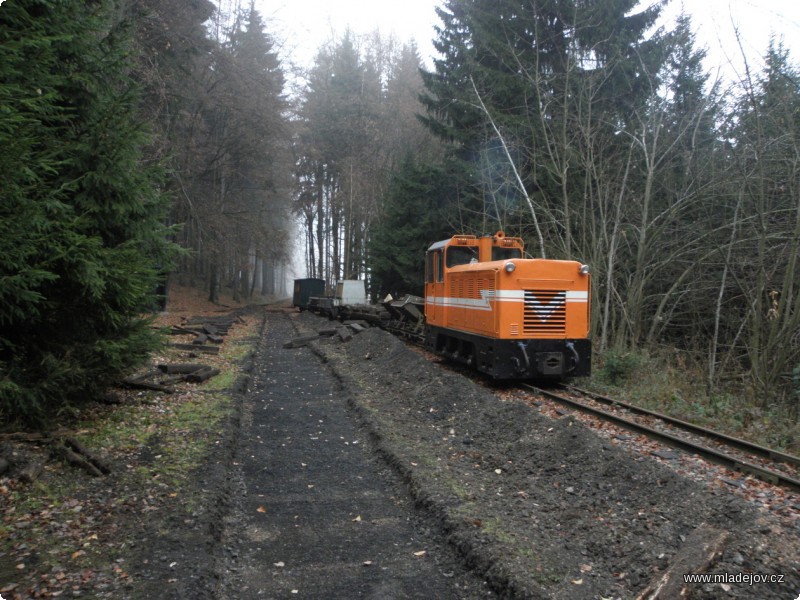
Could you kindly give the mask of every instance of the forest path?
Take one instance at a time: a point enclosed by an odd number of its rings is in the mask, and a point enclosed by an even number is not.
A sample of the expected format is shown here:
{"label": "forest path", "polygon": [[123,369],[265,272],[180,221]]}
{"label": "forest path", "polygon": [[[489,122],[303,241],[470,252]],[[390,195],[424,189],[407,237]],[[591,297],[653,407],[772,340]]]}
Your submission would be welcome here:
{"label": "forest path", "polygon": [[370,449],[367,433],[359,428],[339,383],[326,366],[308,348],[282,349],[283,343],[296,335],[287,314],[269,313],[255,364],[250,393],[245,401],[240,447],[241,496],[228,523],[227,544],[231,558],[219,597],[254,598],[471,598],[491,596],[479,580],[465,571],[446,546],[416,513],[407,489]]}

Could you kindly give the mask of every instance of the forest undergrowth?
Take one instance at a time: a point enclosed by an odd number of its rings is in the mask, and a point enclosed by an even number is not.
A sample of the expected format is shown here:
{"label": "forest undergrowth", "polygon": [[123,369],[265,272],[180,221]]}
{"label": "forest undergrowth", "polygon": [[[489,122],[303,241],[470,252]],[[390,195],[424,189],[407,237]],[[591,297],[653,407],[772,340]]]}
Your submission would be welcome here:
{"label": "forest undergrowth", "polygon": [[796,398],[793,404],[766,401],[748,385],[745,375],[725,382],[712,393],[705,388],[706,373],[683,354],[675,350],[664,350],[658,353],[639,351],[610,351],[595,357],[593,376],[577,383],[593,391],[624,399],[637,406],[656,411],[765,446],[800,456],[800,398]]}
{"label": "forest undergrowth", "polygon": [[[240,315],[216,355],[200,355],[167,346],[151,356],[149,369],[158,364],[200,362],[212,365],[221,372],[203,383],[177,383],[173,394],[118,387],[111,391],[113,403],[89,403],[74,415],[58,422],[56,429],[69,435],[111,467],[108,475],[94,478],[50,455],[50,439],[21,439],[13,432],[0,433],[0,455],[11,463],[11,472],[0,478],[0,593],[5,598],[76,596],[97,597],[134,597],[154,574],[171,567],[159,564],[152,548],[170,527],[170,519],[180,518],[186,531],[202,530],[207,500],[199,493],[210,456],[219,451],[226,422],[235,417],[235,387],[240,378],[262,324],[258,313]],[[244,307],[223,296],[219,305],[206,302],[204,291],[173,285],[167,311],[157,316],[155,326],[168,329],[193,317],[225,315]],[[44,466],[33,482],[18,478],[19,468],[36,462]],[[176,569],[173,579],[181,586],[181,574]],[[166,341],[182,341],[175,335]]]}

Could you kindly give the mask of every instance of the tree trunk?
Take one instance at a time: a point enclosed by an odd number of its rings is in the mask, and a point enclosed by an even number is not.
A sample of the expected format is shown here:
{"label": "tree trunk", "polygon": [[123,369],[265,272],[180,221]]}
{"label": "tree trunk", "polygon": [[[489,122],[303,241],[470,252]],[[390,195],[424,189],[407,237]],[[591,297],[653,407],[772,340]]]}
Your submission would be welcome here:
{"label": "tree trunk", "polygon": [[219,304],[220,300],[219,277],[218,268],[215,264],[211,264],[209,269],[208,286],[209,292],[208,301],[214,304]]}
{"label": "tree trunk", "polygon": [[323,177],[324,179],[324,168],[320,165],[318,165],[315,181],[317,202],[317,236],[316,236],[318,247],[318,265],[316,277],[320,278],[324,278],[325,245],[324,246],[325,234],[324,227],[325,223],[324,188]]}

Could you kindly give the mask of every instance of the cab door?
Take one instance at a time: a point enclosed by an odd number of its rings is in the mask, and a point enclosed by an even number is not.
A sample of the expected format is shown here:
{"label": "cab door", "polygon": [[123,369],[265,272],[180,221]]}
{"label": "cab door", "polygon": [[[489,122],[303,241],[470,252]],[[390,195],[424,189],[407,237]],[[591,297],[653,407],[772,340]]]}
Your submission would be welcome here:
{"label": "cab door", "polygon": [[425,292],[426,298],[425,309],[426,319],[428,323],[443,326],[444,310],[444,272],[443,253],[442,248],[434,251],[428,252],[426,259],[426,277]]}

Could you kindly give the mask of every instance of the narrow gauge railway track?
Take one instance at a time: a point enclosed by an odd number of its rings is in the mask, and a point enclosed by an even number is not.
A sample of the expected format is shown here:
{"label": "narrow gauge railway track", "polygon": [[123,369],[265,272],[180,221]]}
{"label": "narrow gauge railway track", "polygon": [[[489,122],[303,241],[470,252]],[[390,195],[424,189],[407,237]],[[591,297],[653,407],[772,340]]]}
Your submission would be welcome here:
{"label": "narrow gauge railway track", "polygon": [[[800,466],[800,458],[773,450],[665,415],[567,385],[559,386],[561,390],[593,400],[597,403],[609,406],[612,410],[605,410],[588,404],[578,399],[528,384],[521,384],[520,387],[569,407],[585,412],[678,449],[701,456],[705,459],[733,470],[749,474],[766,482],[800,493],[800,480],[774,469],[759,465],[721,450],[720,447],[731,448],[773,463],[782,463],[796,467]],[[650,422],[661,422],[668,431],[622,416],[615,411],[633,414]],[[699,436],[713,442],[717,448],[702,444],[690,438]],[[679,436],[678,430],[684,434]]]}

